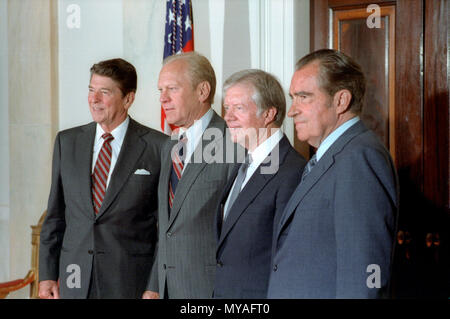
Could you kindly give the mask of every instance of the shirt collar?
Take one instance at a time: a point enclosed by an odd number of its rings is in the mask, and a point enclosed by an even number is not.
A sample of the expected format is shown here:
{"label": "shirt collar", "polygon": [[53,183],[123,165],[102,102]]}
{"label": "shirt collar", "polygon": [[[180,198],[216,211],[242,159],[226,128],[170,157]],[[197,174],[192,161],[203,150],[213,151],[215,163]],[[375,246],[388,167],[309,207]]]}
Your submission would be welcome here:
{"label": "shirt collar", "polygon": [[283,133],[281,129],[277,129],[271,136],[262,143],[255,148],[252,152],[249,152],[252,158],[252,161],[251,166],[256,165],[256,167],[260,165],[269,154],[280,141],[283,137]]}
{"label": "shirt collar", "polygon": [[[111,131],[111,134],[114,138],[113,142],[114,141],[120,144],[121,145],[124,139],[129,123],[129,116],[127,116],[125,120],[118,126],[115,129]],[[105,132],[99,123],[97,123],[96,130],[95,142],[97,143],[103,137],[101,137]]]}
{"label": "shirt collar", "polygon": [[343,133],[360,120],[359,116],[357,116],[347,121],[342,124],[330,134],[326,137],[324,141],[320,144],[319,148],[317,149],[316,156],[317,161],[321,160],[320,159],[331,146]]}
{"label": "shirt collar", "polygon": [[187,130],[182,128],[180,128],[178,135],[179,138],[182,134],[185,134],[188,140],[188,143],[191,144],[191,143],[196,144],[196,141],[201,138],[205,130],[208,126],[212,118],[213,114],[213,110],[211,108],[198,120],[194,121],[193,125],[188,128]]}

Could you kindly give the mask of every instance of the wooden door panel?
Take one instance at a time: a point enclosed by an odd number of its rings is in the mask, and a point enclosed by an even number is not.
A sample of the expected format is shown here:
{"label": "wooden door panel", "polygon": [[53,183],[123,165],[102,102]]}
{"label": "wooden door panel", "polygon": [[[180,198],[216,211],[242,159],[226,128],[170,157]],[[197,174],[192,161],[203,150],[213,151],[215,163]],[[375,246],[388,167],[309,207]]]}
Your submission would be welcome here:
{"label": "wooden door panel", "polygon": [[368,19],[371,14],[366,8],[344,9],[332,10],[332,34],[331,42],[334,49],[339,50],[353,57],[361,66],[365,74],[367,83],[364,106],[361,117],[368,127],[375,131],[395,159],[395,58],[395,6],[382,6],[380,10],[380,25],[372,28],[368,27]]}

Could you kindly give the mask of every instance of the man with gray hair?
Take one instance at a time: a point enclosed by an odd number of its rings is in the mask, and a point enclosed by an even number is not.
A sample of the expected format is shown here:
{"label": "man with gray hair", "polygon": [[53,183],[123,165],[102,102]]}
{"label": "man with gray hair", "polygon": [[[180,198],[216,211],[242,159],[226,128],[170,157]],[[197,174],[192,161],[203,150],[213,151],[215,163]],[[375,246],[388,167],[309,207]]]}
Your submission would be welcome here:
{"label": "man with gray hair", "polygon": [[286,203],[299,182],[306,160],[294,150],[280,128],[286,114],[286,104],[283,89],[275,77],[261,70],[243,70],[230,76],[223,85],[225,117],[233,142],[238,143],[248,150],[246,161],[234,169],[232,176],[224,190],[221,202],[216,214],[217,240],[217,262],[214,298],[266,298],[271,259],[273,224],[277,223]]}
{"label": "man with gray hair", "polygon": [[170,140],[162,147],[161,172],[158,193],[159,203],[158,210],[159,236],[156,256],[144,298],[211,298],[216,267],[214,227],[214,213],[222,191],[235,163],[226,163],[224,159],[217,156],[212,160],[203,154],[206,149],[217,150],[216,154],[222,155],[225,142],[226,122],[211,109],[216,83],[214,69],[205,57],[195,52],[190,52],[171,56],[164,60],[159,76],[158,85],[161,104],[165,112],[168,123],[180,127],[174,141]]}

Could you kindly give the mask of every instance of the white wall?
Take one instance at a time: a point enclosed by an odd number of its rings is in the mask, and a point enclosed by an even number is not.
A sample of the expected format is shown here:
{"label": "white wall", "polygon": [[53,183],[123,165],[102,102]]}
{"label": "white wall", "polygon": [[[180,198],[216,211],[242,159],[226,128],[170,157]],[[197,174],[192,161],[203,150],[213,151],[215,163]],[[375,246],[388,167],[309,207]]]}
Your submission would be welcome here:
{"label": "white wall", "polygon": [[0,0],[0,282],[9,280],[9,218],[9,123],[8,100],[8,51],[7,18],[7,0]]}
{"label": "white wall", "polygon": [[157,89],[158,74],[162,65],[165,23],[166,1],[131,0],[122,2],[124,6],[123,21],[123,58],[133,64],[136,68],[138,75],[138,84],[135,101],[130,110],[130,115],[135,119],[143,124],[155,129],[160,130],[160,112],[159,93]]}
{"label": "white wall", "polygon": [[[92,121],[87,102],[87,97],[90,73],[89,69],[94,63],[110,58],[123,56],[123,19],[122,0],[58,0],[58,37],[59,49],[58,53],[59,65],[59,126],[60,130],[87,123]],[[78,29],[72,18],[76,11],[67,11],[72,3],[78,5],[79,10],[80,24]]]}

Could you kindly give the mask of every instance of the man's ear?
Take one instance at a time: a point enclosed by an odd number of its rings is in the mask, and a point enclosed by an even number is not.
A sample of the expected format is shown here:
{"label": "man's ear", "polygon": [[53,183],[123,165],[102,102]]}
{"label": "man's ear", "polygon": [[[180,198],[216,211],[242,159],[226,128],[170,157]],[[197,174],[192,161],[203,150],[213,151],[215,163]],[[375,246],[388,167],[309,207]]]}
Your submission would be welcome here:
{"label": "man's ear", "polygon": [[342,89],[335,93],[334,97],[333,98],[333,105],[335,106],[337,114],[342,114],[346,112],[349,109],[352,97],[352,95],[350,91],[346,89]]}
{"label": "man's ear", "polygon": [[266,126],[275,121],[278,112],[275,107],[270,107],[270,108],[264,111],[263,114],[264,118],[264,122]]}
{"label": "man's ear", "polygon": [[200,102],[202,102],[202,103],[208,100],[210,95],[211,90],[211,86],[209,82],[205,81],[202,82],[197,85],[197,91]]}
{"label": "man's ear", "polygon": [[124,98],[125,102],[124,107],[127,111],[129,109],[134,101],[135,97],[135,92],[132,91],[128,93]]}

